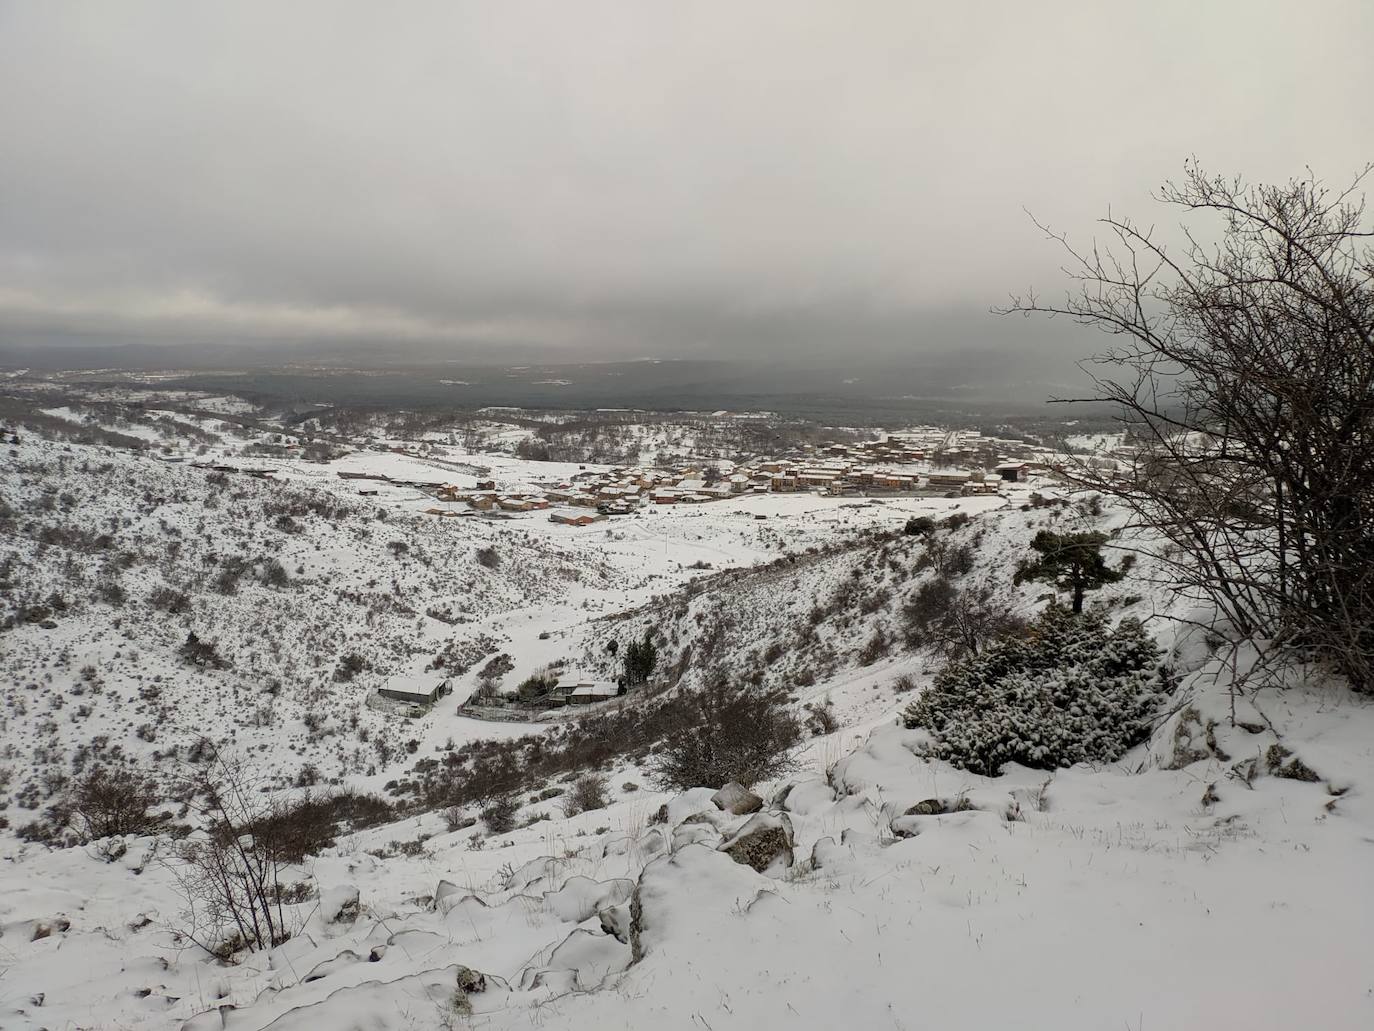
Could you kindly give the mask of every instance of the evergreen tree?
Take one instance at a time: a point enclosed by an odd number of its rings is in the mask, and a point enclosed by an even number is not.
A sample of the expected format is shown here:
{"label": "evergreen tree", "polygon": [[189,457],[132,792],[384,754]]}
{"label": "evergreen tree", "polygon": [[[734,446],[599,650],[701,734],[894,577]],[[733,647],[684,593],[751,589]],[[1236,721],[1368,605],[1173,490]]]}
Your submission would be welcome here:
{"label": "evergreen tree", "polygon": [[1057,589],[1072,591],[1072,613],[1082,613],[1085,592],[1122,580],[1124,571],[1109,567],[1100,552],[1108,537],[1100,532],[1059,534],[1042,529],[1030,544],[1039,557],[1022,563],[1015,574],[1014,582],[1039,581],[1053,584]]}
{"label": "evergreen tree", "polygon": [[631,686],[645,683],[656,666],[657,656],[656,647],[653,642],[650,630],[646,630],[642,641],[631,640],[624,650],[624,666],[626,683]]}

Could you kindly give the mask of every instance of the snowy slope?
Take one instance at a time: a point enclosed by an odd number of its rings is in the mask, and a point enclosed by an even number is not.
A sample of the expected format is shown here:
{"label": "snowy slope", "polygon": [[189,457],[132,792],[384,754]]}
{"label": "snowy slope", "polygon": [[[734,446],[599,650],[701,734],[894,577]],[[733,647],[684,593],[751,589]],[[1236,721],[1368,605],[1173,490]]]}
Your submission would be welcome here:
{"label": "snowy slope", "polygon": [[[1041,606],[1044,586],[1011,587],[1011,572],[1036,529],[1102,529],[1132,541],[1125,514],[1089,503],[1032,504],[1030,487],[1004,499],[908,500],[869,505],[801,495],[771,495],[613,521],[585,532],[536,519],[436,521],[402,488],[365,498],[333,473],[375,461],[419,479],[442,479],[446,464],[483,463],[503,483],[539,477],[539,465],[440,446],[425,459],[365,451],[332,465],[283,460],[277,483],[160,462],[154,455],[24,436],[0,470],[6,617],[37,605],[47,616],[1,632],[0,787],[10,828],[0,834],[0,1028],[243,1029],[613,1028],[1374,1027],[1374,988],[1364,959],[1374,941],[1374,896],[1363,887],[1374,830],[1374,706],[1318,670],[1298,667],[1230,692],[1254,658],[1169,617],[1200,617],[1144,557],[1129,579],[1097,593],[1094,604],[1145,619],[1167,649],[1180,681],[1151,738],[1117,763],[979,777],[920,755],[925,732],[902,729],[897,716],[939,663],[904,646],[904,603],[927,576],[924,540],[900,532],[909,515],[973,517],[936,537],[970,552],[960,582],[996,585],[1025,613]],[[545,732],[547,725],[486,723],[456,716],[451,699],[416,720],[365,706],[366,693],[392,675],[451,675],[460,701],[492,655],[510,655],[505,687],[554,660],[607,672],[607,645],[655,628],[681,691],[719,675],[789,688],[798,705],[831,701],[839,728],[800,747],[793,774],[760,786],[762,816],[729,816],[710,802],[713,786],[667,795],[628,757],[608,765],[608,806],[564,817],[557,784],[525,784],[514,831],[482,834],[423,807],[350,834],[284,875],[304,900],[287,905],[291,940],[227,965],[189,944],[171,841],[147,836],[58,849],[16,838],[90,758],[117,748],[171,768],[202,732],[249,759],[263,789],[300,784],[302,770],[374,791],[473,740]],[[756,828],[789,841],[791,857],[756,871],[725,852]],[[190,631],[213,644],[226,667],[188,664],[180,652]],[[150,601],[162,586],[188,596],[175,612]],[[494,569],[473,560],[489,544],[501,557]],[[338,677],[349,654],[364,656],[363,669]],[[216,587],[226,567],[238,569],[232,592]]]}

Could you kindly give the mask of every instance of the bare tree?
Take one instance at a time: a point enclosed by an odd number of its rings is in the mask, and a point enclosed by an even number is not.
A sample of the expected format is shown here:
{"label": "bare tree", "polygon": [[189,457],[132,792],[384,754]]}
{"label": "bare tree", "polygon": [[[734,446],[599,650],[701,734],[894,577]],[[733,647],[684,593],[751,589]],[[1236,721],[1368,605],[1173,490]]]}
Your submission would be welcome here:
{"label": "bare tree", "polygon": [[943,655],[951,661],[970,655],[977,656],[989,642],[1024,631],[1025,624],[988,585],[956,587],[946,578],[938,575],[923,583],[904,605],[907,643],[911,648],[926,648]]}
{"label": "bare tree", "polygon": [[179,931],[208,952],[226,959],[242,949],[253,951],[269,949],[290,937],[283,906],[280,876],[283,862],[269,837],[253,832],[271,814],[251,796],[249,781],[236,761],[223,755],[209,739],[202,739],[200,749],[210,760],[190,771],[186,790],[203,821],[204,829],[181,843],[173,869],[184,903]]}
{"label": "bare tree", "polygon": [[158,800],[158,792],[153,780],[130,766],[116,767],[97,766],[78,780],[73,789],[70,804],[74,822],[86,840],[95,840],[116,835],[148,833],[157,822],[149,813]]}
{"label": "bare tree", "polygon": [[1171,248],[1154,229],[1112,215],[1101,221],[1110,239],[1081,251],[1047,230],[1065,249],[1076,289],[1057,305],[1021,296],[999,311],[1063,315],[1112,335],[1114,346],[1085,365],[1099,388],[1095,400],[1113,402],[1138,457],[1120,476],[1081,467],[1071,471],[1080,481],[1122,500],[1175,547],[1157,553],[1180,584],[1210,599],[1237,634],[1298,648],[1330,662],[1359,689],[1374,690],[1374,256],[1357,191],[1369,168],[1344,191],[1332,192],[1310,175],[1278,185],[1257,185],[1207,175],[1193,162],[1180,183],[1166,184],[1156,198],[1188,215],[1213,216],[1213,229],[1184,224],[1182,245]]}
{"label": "bare tree", "polygon": [[723,680],[682,696],[682,727],[667,736],[658,752],[649,761],[650,777],[663,788],[680,790],[697,786],[718,787],[735,780],[746,786],[787,773],[795,764],[790,752],[801,739],[801,724],[787,704],[784,692],[737,688]]}

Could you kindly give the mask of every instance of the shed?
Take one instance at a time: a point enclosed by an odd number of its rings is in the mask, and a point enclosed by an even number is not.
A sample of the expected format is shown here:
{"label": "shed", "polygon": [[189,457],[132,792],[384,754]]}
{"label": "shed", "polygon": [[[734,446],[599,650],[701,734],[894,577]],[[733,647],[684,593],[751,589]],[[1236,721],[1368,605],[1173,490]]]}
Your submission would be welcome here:
{"label": "shed", "polygon": [[610,700],[622,694],[622,690],[615,682],[605,681],[579,681],[567,695],[569,704],[590,704]]}
{"label": "shed", "polygon": [[451,683],[447,678],[437,682],[412,676],[401,675],[391,679],[378,689],[378,694],[382,697],[398,701],[424,705],[432,704],[451,691]]}

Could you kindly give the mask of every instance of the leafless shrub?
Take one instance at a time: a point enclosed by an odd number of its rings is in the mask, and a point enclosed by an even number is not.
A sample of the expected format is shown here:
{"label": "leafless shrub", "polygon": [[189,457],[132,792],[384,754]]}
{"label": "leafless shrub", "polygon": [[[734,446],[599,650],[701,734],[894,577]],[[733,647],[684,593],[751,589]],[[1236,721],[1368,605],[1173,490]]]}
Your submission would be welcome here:
{"label": "leafless shrub", "polygon": [[860,666],[869,666],[890,653],[891,647],[891,639],[880,629],[876,629],[859,651],[857,658]]}
{"label": "leafless shrub", "polygon": [[1097,398],[1115,404],[1138,457],[1124,475],[1082,466],[1071,470],[1080,483],[1121,500],[1177,550],[1156,555],[1173,586],[1205,595],[1239,637],[1264,638],[1326,658],[1360,689],[1374,690],[1374,452],[1374,256],[1358,190],[1371,165],[1348,188],[1334,194],[1312,177],[1266,186],[1208,175],[1190,162],[1181,184],[1165,184],[1157,199],[1186,214],[1214,218],[1221,232],[1205,236],[1184,225],[1184,248],[1172,252],[1152,228],[1110,214],[1102,223],[1113,241],[1076,251],[1061,234],[1048,233],[1067,251],[1077,288],[1060,305],[1016,297],[1004,311],[1060,314],[1110,333],[1114,346],[1096,359]]}
{"label": "leafless shrub", "polygon": [[519,805],[514,797],[506,795],[495,798],[489,801],[480,814],[482,820],[491,834],[503,834],[508,833],[515,828],[515,818]]}
{"label": "leafless shrub", "polygon": [[780,692],[736,688],[721,681],[682,699],[683,730],[669,735],[650,762],[651,776],[664,789],[684,789],[697,786],[718,787],[734,780],[747,786],[779,775],[793,767],[790,752],[800,739],[801,726]]}
{"label": "leafless shrub", "polygon": [[583,812],[605,808],[607,804],[607,779],[603,774],[589,773],[577,778],[563,797],[561,807],[565,816],[570,817]]}
{"label": "leafless shrub", "polygon": [[1021,632],[1025,624],[1005,602],[995,596],[989,587],[957,589],[947,578],[937,576],[922,583],[903,608],[907,645],[913,648],[927,648],[954,661],[968,654],[977,655],[982,647],[991,640]]}
{"label": "leafless shrub", "polygon": [[208,952],[225,960],[242,950],[257,951],[272,948],[290,937],[282,901],[281,859],[248,828],[263,815],[242,772],[235,763],[225,761],[211,743],[212,761],[192,772],[188,790],[209,829],[182,842],[177,851],[179,862],[171,867],[184,903],[179,919],[178,932]]}
{"label": "leafless shrub", "polygon": [[117,768],[97,766],[77,781],[72,792],[70,806],[74,823],[85,840],[94,840],[115,835],[140,834],[150,831],[156,822],[149,812],[159,799],[155,783],[141,772],[128,766]]}

